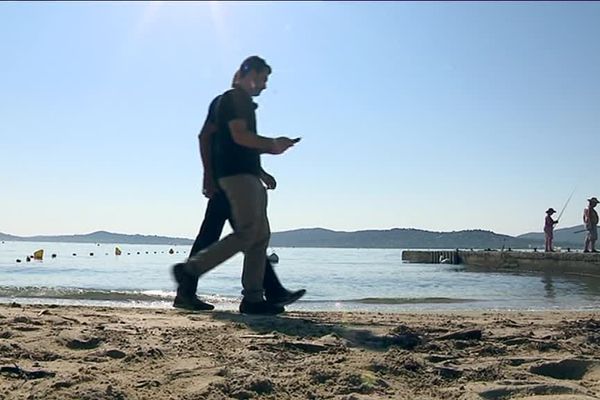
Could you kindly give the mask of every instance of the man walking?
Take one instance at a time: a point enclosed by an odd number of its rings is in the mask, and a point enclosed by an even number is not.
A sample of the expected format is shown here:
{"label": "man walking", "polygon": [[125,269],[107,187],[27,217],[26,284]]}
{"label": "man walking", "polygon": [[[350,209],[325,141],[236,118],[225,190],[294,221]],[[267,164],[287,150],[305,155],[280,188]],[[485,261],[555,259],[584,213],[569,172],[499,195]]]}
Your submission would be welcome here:
{"label": "man walking", "polygon": [[[216,242],[220,237],[226,220],[230,220],[230,224],[233,226],[229,204],[223,191],[219,190],[214,178],[213,161],[213,148],[214,136],[217,132],[217,109],[221,96],[217,96],[210,104],[207,116],[199,135],[199,143],[201,158],[204,167],[203,194],[209,199],[202,225],[190,252],[190,258],[198,252]],[[274,271],[272,264],[267,259],[265,264],[264,287],[266,301],[281,306],[287,305],[297,300],[305,294],[306,290],[289,291],[282,286]],[[198,276],[191,276],[179,285],[173,305],[175,307],[197,311],[214,309],[213,305],[201,301],[196,295]],[[268,189],[274,189],[276,185],[275,178],[269,175],[261,176],[261,180],[266,184]],[[239,72],[233,77],[232,88],[236,85],[239,78]]]}
{"label": "man walking", "polygon": [[253,56],[244,60],[239,70],[239,82],[235,87],[222,95],[217,106],[217,129],[213,157],[214,175],[230,206],[234,232],[193,256],[184,264],[176,264],[173,269],[175,278],[179,286],[184,285],[190,279],[202,275],[239,252],[244,252],[244,262],[242,278],[243,299],[240,305],[240,312],[251,314],[277,314],[284,311],[283,307],[265,301],[263,294],[263,284],[265,272],[266,252],[270,237],[270,230],[267,214],[267,197],[266,190],[261,181],[261,177],[267,178],[260,164],[260,153],[282,154],[298,141],[287,137],[269,138],[257,135],[255,109],[252,97],[258,96],[265,88],[271,69],[261,57]]}

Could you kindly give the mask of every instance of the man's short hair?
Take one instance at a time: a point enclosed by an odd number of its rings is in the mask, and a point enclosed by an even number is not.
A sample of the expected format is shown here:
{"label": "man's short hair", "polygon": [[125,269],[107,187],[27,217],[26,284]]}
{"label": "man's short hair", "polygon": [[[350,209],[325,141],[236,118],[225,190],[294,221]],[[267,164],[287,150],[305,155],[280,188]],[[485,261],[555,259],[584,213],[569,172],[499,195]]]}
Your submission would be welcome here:
{"label": "man's short hair", "polygon": [[249,72],[253,70],[257,72],[257,73],[261,73],[266,70],[269,75],[272,71],[271,67],[267,64],[265,60],[257,56],[250,56],[243,61],[239,70],[240,74],[240,78],[246,76]]}

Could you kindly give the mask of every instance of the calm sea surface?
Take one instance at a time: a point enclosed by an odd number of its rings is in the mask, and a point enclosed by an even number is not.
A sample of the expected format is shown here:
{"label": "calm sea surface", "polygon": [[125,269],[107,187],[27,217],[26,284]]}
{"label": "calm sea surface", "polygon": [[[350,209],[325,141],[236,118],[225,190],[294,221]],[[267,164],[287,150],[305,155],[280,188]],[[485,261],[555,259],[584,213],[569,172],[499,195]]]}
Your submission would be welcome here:
{"label": "calm sea surface", "polygon": [[[285,286],[292,289],[305,288],[309,291],[302,300],[287,308],[291,310],[341,310],[386,312],[432,310],[485,310],[600,309],[600,279],[563,275],[478,272],[461,266],[402,263],[400,249],[352,249],[276,248],[280,261],[275,268]],[[187,258],[189,246],[134,245],[15,242],[0,242],[0,303],[18,302],[24,303],[109,305],[131,307],[170,307],[176,286],[170,274],[170,266]],[[242,257],[238,255],[201,278],[198,293],[204,299],[215,304],[218,309],[236,309],[240,298],[241,285],[240,280]],[[26,256],[39,249],[44,249],[44,261],[25,262]],[[115,256],[115,245],[123,251],[120,256]]]}

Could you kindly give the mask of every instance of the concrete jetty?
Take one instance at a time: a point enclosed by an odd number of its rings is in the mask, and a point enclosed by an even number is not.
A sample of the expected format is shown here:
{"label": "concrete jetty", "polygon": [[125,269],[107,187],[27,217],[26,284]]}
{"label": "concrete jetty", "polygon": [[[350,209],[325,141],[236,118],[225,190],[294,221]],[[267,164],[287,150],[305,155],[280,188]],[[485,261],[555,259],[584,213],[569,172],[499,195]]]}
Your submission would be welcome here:
{"label": "concrete jetty", "polygon": [[483,269],[497,270],[502,269],[529,271],[542,271],[600,276],[600,253],[566,252],[555,252],[551,253],[527,251],[473,250],[475,251],[457,250],[442,251],[438,250],[405,250],[402,254],[402,261],[414,263],[440,263],[440,260],[449,260],[444,263],[453,264],[462,264]]}

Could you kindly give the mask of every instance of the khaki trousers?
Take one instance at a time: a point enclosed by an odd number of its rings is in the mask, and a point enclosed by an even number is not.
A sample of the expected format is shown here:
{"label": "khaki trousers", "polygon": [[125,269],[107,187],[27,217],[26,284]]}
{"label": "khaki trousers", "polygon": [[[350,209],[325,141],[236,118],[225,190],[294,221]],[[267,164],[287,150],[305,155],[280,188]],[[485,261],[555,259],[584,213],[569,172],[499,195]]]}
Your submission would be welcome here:
{"label": "khaki trousers", "polygon": [[245,300],[252,302],[263,301],[263,285],[265,269],[266,253],[270,238],[270,228],[267,216],[267,196],[265,187],[257,176],[249,174],[243,174],[220,178],[218,182],[225,194],[230,204],[234,232],[200,252],[190,258],[186,267],[189,272],[198,276],[204,274],[233,256],[240,251],[244,253],[244,258],[242,278],[243,293]]}

